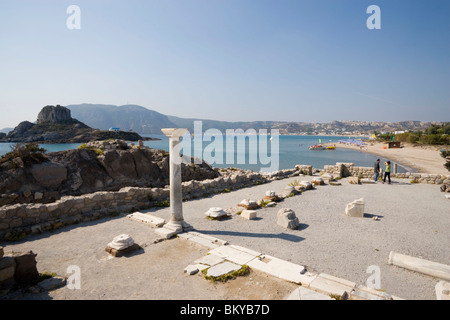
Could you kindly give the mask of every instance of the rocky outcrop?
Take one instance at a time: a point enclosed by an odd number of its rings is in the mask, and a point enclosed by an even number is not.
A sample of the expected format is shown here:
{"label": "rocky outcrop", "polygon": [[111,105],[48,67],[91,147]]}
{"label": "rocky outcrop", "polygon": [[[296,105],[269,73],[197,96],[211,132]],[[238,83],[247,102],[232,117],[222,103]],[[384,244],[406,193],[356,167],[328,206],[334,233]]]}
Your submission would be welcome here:
{"label": "rocky outcrop", "polygon": [[[26,163],[18,157],[0,163],[0,205],[19,203],[47,203],[66,195],[78,195],[100,191],[114,191],[124,187],[163,187],[169,184],[169,154],[163,151],[144,147],[129,147],[124,140],[116,143],[127,149],[116,148],[110,149],[91,148],[87,147],[41,155],[41,161]],[[182,181],[213,179],[221,175],[205,162],[198,165],[191,164],[182,166]],[[105,145],[113,145],[110,141]]]}
{"label": "rocky outcrop", "polygon": [[64,123],[72,121],[71,112],[68,108],[62,107],[59,105],[56,106],[46,106],[42,109],[38,115],[37,120],[38,124],[47,122],[56,124],[59,123]]}

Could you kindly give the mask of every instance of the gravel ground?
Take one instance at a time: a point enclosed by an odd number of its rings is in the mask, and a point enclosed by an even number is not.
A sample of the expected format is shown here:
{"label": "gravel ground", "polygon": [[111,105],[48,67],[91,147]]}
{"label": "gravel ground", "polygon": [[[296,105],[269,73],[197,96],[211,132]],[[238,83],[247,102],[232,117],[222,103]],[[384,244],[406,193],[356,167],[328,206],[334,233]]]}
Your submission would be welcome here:
{"label": "gravel ground", "polygon": [[[221,221],[213,221],[206,218],[204,214],[210,207],[234,208],[243,199],[261,200],[268,189],[280,193],[294,178],[290,178],[197,200],[183,202],[184,219],[198,231],[248,248],[305,266],[308,271],[328,273],[364,285],[371,274],[366,272],[369,266],[376,265],[381,269],[381,288],[390,294],[406,299],[435,299],[435,286],[439,279],[387,264],[390,251],[396,252],[450,265],[450,203],[436,185],[410,184],[403,180],[396,180],[391,184],[375,184],[351,185],[343,178],[341,186],[324,185],[284,200],[275,207],[258,209],[258,219],[250,221],[236,215]],[[56,232],[30,237],[18,243],[2,243],[6,252],[32,250],[37,254],[38,270],[55,272],[68,277],[67,266],[74,265],[80,266],[82,285],[81,290],[70,290],[66,287],[39,295],[16,296],[17,299],[217,299],[284,299],[297,285],[254,271],[248,276],[223,283],[213,283],[202,278],[200,274],[189,276],[182,271],[185,267],[208,252],[206,248],[179,238],[157,242],[158,236],[151,227],[124,217],[119,217],[62,228]],[[127,233],[143,248],[131,256],[110,259],[104,249],[113,238],[122,233]],[[294,209],[301,224],[297,230],[284,229],[276,224],[276,212],[283,207]],[[346,204],[359,198],[365,198],[365,218],[346,217],[344,212]],[[169,220],[169,208],[147,210],[152,214]],[[311,180],[311,177],[300,177],[301,180]],[[379,220],[373,220],[372,216],[378,216]]]}

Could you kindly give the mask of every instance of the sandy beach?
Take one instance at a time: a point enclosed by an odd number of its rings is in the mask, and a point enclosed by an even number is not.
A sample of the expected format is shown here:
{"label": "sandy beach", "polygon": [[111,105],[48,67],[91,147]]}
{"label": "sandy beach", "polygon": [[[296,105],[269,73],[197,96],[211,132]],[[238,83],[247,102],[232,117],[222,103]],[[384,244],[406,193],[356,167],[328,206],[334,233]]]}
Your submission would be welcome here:
{"label": "sandy beach", "polygon": [[446,148],[443,146],[421,146],[408,143],[402,143],[402,148],[383,149],[384,143],[376,142],[372,142],[361,148],[356,146],[339,143],[335,144],[337,148],[346,148],[360,151],[370,153],[401,164],[414,169],[421,173],[440,174],[447,174],[450,172],[444,167],[445,159],[440,156],[439,150]]}

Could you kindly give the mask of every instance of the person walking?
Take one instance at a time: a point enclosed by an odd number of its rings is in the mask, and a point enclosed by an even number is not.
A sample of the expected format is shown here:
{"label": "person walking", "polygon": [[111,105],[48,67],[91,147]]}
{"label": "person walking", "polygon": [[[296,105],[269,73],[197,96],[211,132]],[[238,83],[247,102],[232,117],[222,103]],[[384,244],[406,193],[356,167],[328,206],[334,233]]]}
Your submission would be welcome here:
{"label": "person walking", "polygon": [[377,181],[379,176],[380,170],[380,159],[377,159],[374,165],[374,175],[375,173],[374,180],[376,184]]}
{"label": "person walking", "polygon": [[387,182],[386,181],[386,178],[388,178],[388,184],[391,184],[391,180],[390,176],[391,170],[391,165],[390,161],[386,161],[388,162],[385,162],[386,167],[385,172],[383,183]]}

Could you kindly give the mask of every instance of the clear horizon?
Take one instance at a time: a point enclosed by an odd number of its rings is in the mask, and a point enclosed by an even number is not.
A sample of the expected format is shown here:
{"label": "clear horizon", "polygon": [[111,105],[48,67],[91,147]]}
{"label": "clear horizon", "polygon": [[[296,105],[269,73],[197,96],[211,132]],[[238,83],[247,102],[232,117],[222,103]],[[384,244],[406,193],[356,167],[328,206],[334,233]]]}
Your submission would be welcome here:
{"label": "clear horizon", "polygon": [[[26,0],[22,1],[0,0],[0,35],[2,42],[0,88],[0,128],[14,127],[24,120],[34,122],[44,105],[68,105],[86,103],[119,105],[134,104],[171,116],[235,122],[239,121],[330,122],[335,120],[396,122],[401,121],[450,121],[450,18],[450,2],[443,0],[425,1],[347,0],[300,1],[296,0],[223,0],[105,1]],[[371,5],[378,5],[381,11],[381,29],[369,30],[365,22],[372,16],[365,11]],[[80,8],[80,29],[69,29],[66,22],[72,16],[66,11],[73,3]]]}

